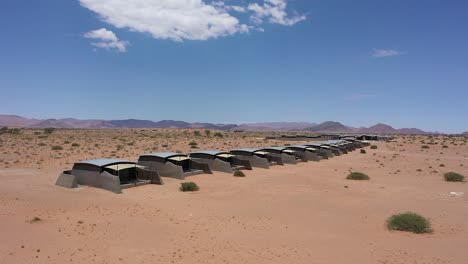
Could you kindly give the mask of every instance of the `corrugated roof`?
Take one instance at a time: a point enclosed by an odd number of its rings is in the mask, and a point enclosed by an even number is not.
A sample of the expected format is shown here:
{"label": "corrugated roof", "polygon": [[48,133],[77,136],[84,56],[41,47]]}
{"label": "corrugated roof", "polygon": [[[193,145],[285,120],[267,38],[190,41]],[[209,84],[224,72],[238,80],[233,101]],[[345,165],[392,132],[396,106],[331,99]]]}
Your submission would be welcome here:
{"label": "corrugated roof", "polygon": [[237,151],[250,152],[252,153],[260,150],[261,149],[249,148],[244,148],[240,149],[235,149],[230,151]]}
{"label": "corrugated roof", "polygon": [[198,150],[200,151],[192,152],[192,154],[205,154],[215,156],[222,154],[229,154],[229,152],[216,150]]}
{"label": "corrugated roof", "polygon": [[149,156],[162,158],[166,159],[171,157],[182,156],[187,156],[187,155],[179,153],[173,152],[159,152],[157,153],[151,153],[140,155],[143,156]]}
{"label": "corrugated roof", "polygon": [[323,144],[316,142],[308,142],[310,143],[306,143],[303,145],[310,146],[315,146],[319,147],[323,145]]}
{"label": "corrugated roof", "polygon": [[87,164],[96,166],[100,167],[104,167],[116,164],[135,164],[135,162],[134,161],[119,159],[94,159],[92,160],[85,160],[74,163],[77,164]]}
{"label": "corrugated roof", "polygon": [[282,151],[286,149],[286,147],[268,147],[260,149],[261,150],[273,150]]}
{"label": "corrugated roof", "polygon": [[285,147],[288,148],[294,148],[305,149],[309,147],[310,146],[300,145],[293,145]]}

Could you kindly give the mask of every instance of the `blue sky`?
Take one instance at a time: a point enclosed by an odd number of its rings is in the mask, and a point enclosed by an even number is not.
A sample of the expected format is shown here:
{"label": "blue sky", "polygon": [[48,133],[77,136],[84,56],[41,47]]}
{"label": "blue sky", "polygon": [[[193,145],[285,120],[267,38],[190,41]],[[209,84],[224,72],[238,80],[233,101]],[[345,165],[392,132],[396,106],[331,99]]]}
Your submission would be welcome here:
{"label": "blue sky", "polygon": [[0,9],[1,39],[0,44],[0,89],[3,99],[0,105],[0,113],[39,118],[83,118],[116,119],[133,118],[155,120],[167,119],[222,123],[289,121],[321,122],[331,120],[354,126],[368,126],[381,122],[397,127],[416,127],[430,131],[459,132],[468,130],[468,3],[464,1],[396,1],[362,0],[358,1],[310,0],[227,0],[223,1],[179,0],[139,0],[129,4],[122,0],[43,0],[39,1],[3,0]]}

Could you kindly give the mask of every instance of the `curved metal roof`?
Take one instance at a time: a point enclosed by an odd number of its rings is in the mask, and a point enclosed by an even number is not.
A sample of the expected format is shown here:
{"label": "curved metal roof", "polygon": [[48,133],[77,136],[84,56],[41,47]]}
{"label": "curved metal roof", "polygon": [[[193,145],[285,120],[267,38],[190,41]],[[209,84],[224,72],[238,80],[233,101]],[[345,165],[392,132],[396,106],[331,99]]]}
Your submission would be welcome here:
{"label": "curved metal roof", "polygon": [[239,151],[253,153],[260,150],[261,149],[249,148],[244,148],[240,149],[234,149],[230,151]]}
{"label": "curved metal roof", "polygon": [[95,166],[100,167],[104,167],[117,164],[136,164],[136,162],[128,160],[118,159],[94,159],[92,160],[85,160],[76,162],[75,164],[86,164]]}
{"label": "curved metal roof", "polygon": [[303,149],[310,148],[310,146],[302,145],[292,145],[284,147],[287,148],[294,148]]}
{"label": "curved metal roof", "polygon": [[320,142],[307,142],[309,143],[304,143],[305,146],[315,146],[319,147],[325,144],[321,144]]}
{"label": "curved metal roof", "polygon": [[286,149],[288,147],[268,147],[260,149],[261,151],[268,150],[273,150],[282,151]]}
{"label": "curved metal roof", "polygon": [[212,150],[202,150],[194,152],[190,153],[192,154],[203,154],[215,156],[222,154],[228,154],[230,153],[226,151]]}
{"label": "curved metal roof", "polygon": [[149,156],[163,158],[165,159],[178,156],[187,156],[187,155],[179,153],[173,152],[160,152],[156,153],[150,153],[140,155],[142,156]]}

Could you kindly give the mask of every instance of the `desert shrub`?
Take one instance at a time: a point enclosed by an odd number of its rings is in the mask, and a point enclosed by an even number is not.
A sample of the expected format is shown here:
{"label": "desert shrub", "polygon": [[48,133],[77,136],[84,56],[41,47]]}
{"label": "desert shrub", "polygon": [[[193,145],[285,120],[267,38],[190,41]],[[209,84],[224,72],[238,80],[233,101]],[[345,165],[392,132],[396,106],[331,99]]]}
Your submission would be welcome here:
{"label": "desert shrub", "polygon": [[361,149],[360,152],[362,154],[366,154],[366,150],[365,149]]}
{"label": "desert shrub", "polygon": [[194,131],[194,136],[201,136],[201,135],[200,131]]}
{"label": "desert shrub", "polygon": [[351,180],[369,180],[370,178],[369,176],[363,173],[359,172],[353,172],[349,174],[346,178],[346,179]]}
{"label": "desert shrub", "polygon": [[238,170],[239,171],[236,171],[232,174],[236,177],[245,177],[246,176],[242,171]]}
{"label": "desert shrub", "polygon": [[198,144],[194,141],[191,142],[187,145],[192,146],[197,146]]}
{"label": "desert shrub", "polygon": [[14,128],[10,129],[7,127],[3,127],[1,128],[0,129],[0,134],[7,134],[5,133],[14,134],[18,134],[20,133],[20,129],[18,128]]}
{"label": "desert shrub", "polygon": [[422,216],[412,212],[407,212],[405,213],[397,214],[390,217],[387,221],[387,228],[390,230],[394,230],[411,232],[419,234],[424,233],[429,233],[432,231],[430,221]]}
{"label": "desert shrub", "polygon": [[52,134],[55,130],[56,129],[51,127],[49,128],[45,128],[44,131],[45,134]]}
{"label": "desert shrub", "polygon": [[429,149],[429,146],[425,145],[422,145],[421,148],[424,149]]}
{"label": "desert shrub", "polygon": [[371,144],[370,149],[376,149],[379,148],[375,145],[372,145]]}
{"label": "desert shrub", "polygon": [[223,134],[219,132],[217,132],[213,135],[216,137],[223,138]]}
{"label": "desert shrub", "polygon": [[453,172],[449,172],[444,174],[445,181],[452,182],[463,182],[465,178],[464,176],[458,173]]}
{"label": "desert shrub", "polygon": [[63,150],[63,147],[61,146],[55,145],[57,146],[52,146],[51,149],[54,150]]}
{"label": "desert shrub", "polygon": [[77,143],[74,143],[70,146],[74,147],[78,147],[81,145]]}
{"label": "desert shrub", "polygon": [[206,130],[204,131],[206,136],[210,136],[211,132],[210,130]]}
{"label": "desert shrub", "polygon": [[196,183],[192,182],[183,182],[185,183],[181,183],[181,185],[179,189],[183,192],[194,192],[199,190],[199,186]]}
{"label": "desert shrub", "polygon": [[38,217],[34,217],[30,220],[28,221],[31,223],[33,223],[41,221],[42,219]]}
{"label": "desert shrub", "polygon": [[448,148],[448,146],[447,145],[443,145],[442,148]]}

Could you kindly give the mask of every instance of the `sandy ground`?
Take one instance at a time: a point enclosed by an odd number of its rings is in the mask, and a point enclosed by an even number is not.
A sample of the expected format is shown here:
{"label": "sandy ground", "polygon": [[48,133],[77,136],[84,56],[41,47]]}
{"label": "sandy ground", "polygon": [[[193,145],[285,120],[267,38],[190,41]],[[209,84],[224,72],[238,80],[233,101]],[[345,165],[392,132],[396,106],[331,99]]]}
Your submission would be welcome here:
{"label": "sandy ground", "polygon": [[[188,178],[202,187],[198,193],[183,193],[178,190],[181,181],[165,178],[166,185],[149,185],[125,190],[120,196],[104,190],[86,187],[71,190],[53,186],[60,171],[71,167],[70,163],[80,158],[115,156],[135,159],[139,153],[172,149],[189,152],[188,142],[196,140],[202,148],[216,147],[221,149],[278,144],[261,140],[258,134],[229,133],[223,138],[193,136],[191,132],[168,130],[151,131],[147,130],[99,131],[71,130],[57,131],[46,137],[36,131],[25,131],[19,135],[2,135],[0,143],[0,263],[282,263],[383,263],[392,264],[415,263],[468,263],[468,185],[464,183],[448,183],[443,181],[442,174],[451,170],[468,176],[468,146],[465,138],[429,137],[414,137],[398,138],[397,142],[378,142],[376,150],[366,149],[368,154],[361,154],[357,151],[327,160],[246,171],[247,177],[238,179],[229,174],[198,175]],[[386,219],[393,214],[412,210],[431,219],[434,233],[421,235],[388,231],[385,226]],[[369,175],[372,179],[363,183],[344,179],[350,171],[360,171]],[[53,145],[63,145],[63,151],[51,151]],[[451,196],[449,192],[465,192],[462,197]],[[30,222],[35,217],[40,217],[40,221]],[[421,145],[427,145],[430,149],[422,149]],[[81,145],[72,147],[73,142]]]}

